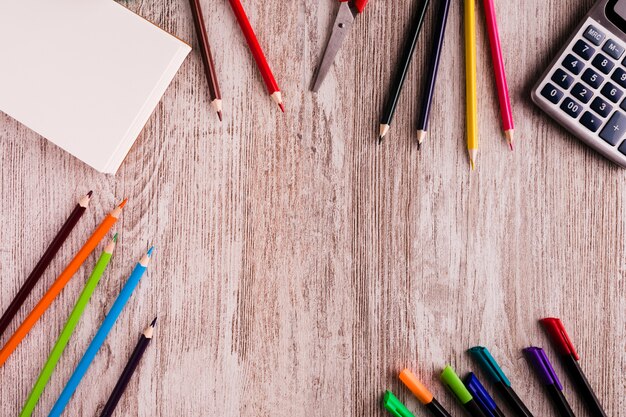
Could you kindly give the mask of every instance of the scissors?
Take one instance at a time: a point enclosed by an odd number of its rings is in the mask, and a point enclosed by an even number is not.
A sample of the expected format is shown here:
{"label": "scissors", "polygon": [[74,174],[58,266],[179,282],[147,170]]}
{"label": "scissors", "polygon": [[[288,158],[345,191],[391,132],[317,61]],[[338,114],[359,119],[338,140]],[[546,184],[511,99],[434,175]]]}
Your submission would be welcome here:
{"label": "scissors", "polygon": [[335,19],[332,33],[325,50],[323,58],[317,72],[312,90],[314,92],[318,91],[324,79],[328,73],[337,53],[351,28],[352,27],[357,15],[363,12],[368,0],[340,0],[340,6]]}

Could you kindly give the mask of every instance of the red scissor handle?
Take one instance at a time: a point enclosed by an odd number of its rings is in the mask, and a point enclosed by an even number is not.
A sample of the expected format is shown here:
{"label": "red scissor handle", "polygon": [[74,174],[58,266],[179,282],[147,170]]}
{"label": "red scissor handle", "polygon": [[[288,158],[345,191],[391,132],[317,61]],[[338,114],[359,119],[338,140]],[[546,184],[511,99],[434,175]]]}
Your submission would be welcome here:
{"label": "red scissor handle", "polygon": [[[355,0],[353,1],[355,9],[359,12],[357,13],[362,13],[364,9],[368,2],[368,0]],[[341,2],[347,2],[352,0],[338,0]]]}

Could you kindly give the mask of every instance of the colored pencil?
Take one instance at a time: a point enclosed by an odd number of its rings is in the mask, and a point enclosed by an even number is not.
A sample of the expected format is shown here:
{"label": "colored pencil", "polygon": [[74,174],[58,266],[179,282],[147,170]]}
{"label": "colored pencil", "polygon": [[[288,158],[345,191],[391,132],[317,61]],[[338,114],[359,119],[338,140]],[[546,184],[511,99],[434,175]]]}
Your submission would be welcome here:
{"label": "colored pencil", "polygon": [[478,112],[477,95],[476,42],[475,7],[475,0],[465,0],[464,21],[465,19],[465,38],[466,60],[466,112],[467,146],[471,168],[475,169],[478,153]]}
{"label": "colored pencil", "polygon": [[117,233],[103,251],[83,289],[70,315],[33,387],[21,412],[19,417],[24,417],[31,416],[59,360],[65,349],[80,318],[111,259],[117,240]]}
{"label": "colored pencil", "polygon": [[47,291],[39,302],[0,351],[0,365],[1,367],[53,302],[84,262],[110,230],[117,221],[126,202],[126,199],[108,214],[61,274]]}
{"label": "colored pencil", "polygon": [[283,113],[286,111],[282,100],[281,92],[271,70],[261,47],[258,41],[240,0],[228,0],[231,6],[251,51],[271,97],[274,102],[278,105]]}
{"label": "colored pencil", "polygon": [[129,359],[104,408],[99,417],[108,417],[112,416],[115,409],[141,359],[145,351],[152,339],[157,318],[154,318],[150,325],[145,329]]}
{"label": "colored pencil", "polygon": [[48,417],[60,416],[70,400],[86,372],[93,361],[96,355],[131,296],[145,272],[153,252],[153,248],[150,248],[135,267],[104,320],[101,326],[89,345],[80,361],[50,412]]}
{"label": "colored pencil", "polygon": [[431,54],[426,80],[426,84],[422,98],[421,108],[418,119],[417,126],[417,136],[418,144],[421,145],[427,135],[430,112],[437,78],[443,43],[446,29],[450,5],[450,0],[440,0],[440,7],[435,26],[435,36],[434,45]]}
{"label": "colored pencil", "polygon": [[407,75],[421,29],[423,25],[424,19],[430,0],[422,0],[422,4],[414,18],[412,26],[408,35],[396,73],[391,88],[386,105],[384,109],[379,128],[379,145],[388,132],[396,110],[402,88]]}
{"label": "colored pencil", "polygon": [[514,132],[514,124],[510,99],[505,70],[504,62],[498,28],[494,2],[493,0],[484,0],[484,5],[487,24],[487,30],[491,48],[491,52],[500,107],[501,115],[505,137],[511,150],[513,150]]}
{"label": "colored pencil", "polygon": [[208,83],[211,105],[217,113],[220,121],[222,121],[222,100],[216,71],[206,30],[203,16],[199,0],[189,0],[193,17],[195,29],[198,39],[202,59],[206,77]]}
{"label": "colored pencil", "polygon": [[27,297],[38,282],[49,265],[61,247],[84,213],[89,204],[92,194],[91,190],[83,197],[82,197],[46,250],[39,261],[36,265],[19,290],[0,319],[0,337],[2,335],[23,304]]}

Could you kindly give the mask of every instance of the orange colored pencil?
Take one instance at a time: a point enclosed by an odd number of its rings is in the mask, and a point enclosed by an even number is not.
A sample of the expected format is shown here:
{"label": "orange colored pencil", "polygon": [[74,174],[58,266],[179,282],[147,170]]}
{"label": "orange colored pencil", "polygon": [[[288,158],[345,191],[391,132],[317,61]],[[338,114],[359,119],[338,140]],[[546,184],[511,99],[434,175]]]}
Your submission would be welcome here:
{"label": "orange colored pencil", "polygon": [[124,200],[114,209],[108,214],[65,269],[48,290],[39,302],[0,351],[0,366],[3,366],[8,358],[22,341],[60,293],[87,258],[93,251],[107,234],[116,222],[127,200]]}

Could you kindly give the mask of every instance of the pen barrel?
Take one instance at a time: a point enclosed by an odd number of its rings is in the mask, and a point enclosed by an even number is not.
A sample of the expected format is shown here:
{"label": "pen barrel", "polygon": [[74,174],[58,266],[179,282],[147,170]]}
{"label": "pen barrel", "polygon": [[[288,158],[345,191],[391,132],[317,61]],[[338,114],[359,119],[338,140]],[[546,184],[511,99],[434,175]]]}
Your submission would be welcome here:
{"label": "pen barrel", "polygon": [[576,417],[568,402],[561,390],[555,385],[551,384],[546,386],[546,388],[553,401],[554,407],[558,412],[559,416],[564,417]]}
{"label": "pen barrel", "polygon": [[424,90],[422,102],[417,124],[417,130],[428,131],[428,124],[431,107],[436,84],[443,44],[447,23],[450,4],[450,0],[442,0],[437,18],[435,38],[433,44],[433,48]]}
{"label": "pen barrel", "polygon": [[16,314],[43,274],[50,262],[56,255],[67,238],[86,210],[86,207],[82,207],[80,204],[76,206],[58,232],[36,265],[33,269],[0,319],[0,337],[9,325]]}
{"label": "pen barrel", "polygon": [[431,402],[425,405],[432,415],[436,417],[452,417],[434,397]]}
{"label": "pen barrel", "polygon": [[590,384],[575,358],[570,355],[562,355],[562,360],[568,373],[573,380],[577,390],[582,397],[585,404],[594,417],[605,417],[607,416],[601,405]]}
{"label": "pen barrel", "polygon": [[219,85],[209,42],[199,0],[189,0],[191,7],[194,23],[198,39],[202,59],[206,77],[208,82],[209,91],[211,100],[220,99],[221,95]]}
{"label": "pen barrel", "polygon": [[496,383],[496,387],[501,397],[505,400],[509,407],[514,413],[516,417],[535,417],[528,409],[513,389],[500,381]]}
{"label": "pen barrel", "polygon": [[479,406],[474,400],[470,400],[470,401],[464,404],[463,405],[466,410],[470,416],[475,417],[487,417],[480,407]]}
{"label": "pen barrel", "polygon": [[381,119],[381,124],[390,125],[396,109],[400,95],[414,52],[421,29],[423,25],[424,19],[430,0],[425,0],[413,21],[410,33],[405,43],[399,65],[392,84],[386,106]]}
{"label": "pen barrel", "polygon": [[100,415],[100,417],[108,417],[112,415],[123,394],[143,355],[151,340],[142,335],[139,341],[131,355],[122,373],[111,394]]}

